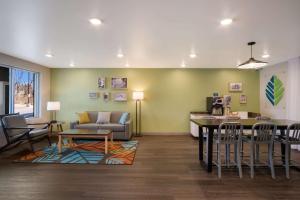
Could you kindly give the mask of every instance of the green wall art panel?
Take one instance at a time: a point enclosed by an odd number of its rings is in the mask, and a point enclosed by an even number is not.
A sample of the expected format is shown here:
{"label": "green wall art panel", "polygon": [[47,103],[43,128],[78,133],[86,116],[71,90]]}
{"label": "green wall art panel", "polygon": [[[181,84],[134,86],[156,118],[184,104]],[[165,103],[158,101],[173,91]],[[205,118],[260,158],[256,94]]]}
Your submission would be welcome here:
{"label": "green wall art panel", "polygon": [[270,80],[267,84],[265,92],[266,92],[266,96],[270,103],[274,106],[278,105],[278,104],[282,99],[283,98],[285,89],[282,81],[275,75],[273,75]]}

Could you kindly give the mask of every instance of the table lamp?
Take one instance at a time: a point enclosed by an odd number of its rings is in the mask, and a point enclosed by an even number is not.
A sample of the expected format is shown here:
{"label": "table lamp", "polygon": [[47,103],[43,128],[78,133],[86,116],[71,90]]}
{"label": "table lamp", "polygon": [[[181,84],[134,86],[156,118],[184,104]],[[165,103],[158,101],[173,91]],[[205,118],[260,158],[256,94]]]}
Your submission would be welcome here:
{"label": "table lamp", "polygon": [[57,122],[56,119],[56,111],[59,111],[60,109],[60,102],[56,101],[51,101],[47,102],[47,111],[52,111],[52,119],[51,123],[55,123]]}
{"label": "table lamp", "polygon": [[[141,100],[145,99],[144,98],[144,92],[142,91],[134,91],[133,94],[132,98],[136,101],[136,136],[141,136]],[[139,103],[139,107],[138,105]]]}

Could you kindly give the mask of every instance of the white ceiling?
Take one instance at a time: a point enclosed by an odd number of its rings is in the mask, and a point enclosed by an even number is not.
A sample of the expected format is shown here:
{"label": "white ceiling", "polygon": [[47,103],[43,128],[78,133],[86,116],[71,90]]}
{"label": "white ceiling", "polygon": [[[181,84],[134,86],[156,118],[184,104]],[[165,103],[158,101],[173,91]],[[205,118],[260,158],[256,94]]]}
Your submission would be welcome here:
{"label": "white ceiling", "polygon": [[[0,0],[0,52],[21,58],[50,67],[68,67],[72,60],[77,67],[94,67],[101,68],[124,67],[127,59],[132,67],[169,68],[179,67],[183,58],[189,68],[230,68],[235,67],[238,61],[246,61],[249,57],[249,49],[245,43],[253,40],[258,43],[254,48],[254,56],[262,61],[261,55],[266,51],[272,56],[267,60],[271,64],[280,62],[300,55],[300,0]],[[220,20],[228,17],[234,19],[234,23],[228,27],[220,26]],[[95,17],[104,21],[100,27],[93,27],[88,20]],[[197,58],[193,59],[188,58],[192,47],[197,52]],[[116,57],[119,47],[126,56],[121,59]],[[53,52],[54,58],[48,58],[43,55],[49,51]]]}

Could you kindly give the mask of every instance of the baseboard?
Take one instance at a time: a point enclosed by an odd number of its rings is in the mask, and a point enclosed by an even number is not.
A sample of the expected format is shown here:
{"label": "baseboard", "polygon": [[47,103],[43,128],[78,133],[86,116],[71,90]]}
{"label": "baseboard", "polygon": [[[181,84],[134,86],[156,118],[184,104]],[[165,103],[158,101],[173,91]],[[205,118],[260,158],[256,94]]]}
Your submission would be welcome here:
{"label": "baseboard", "polygon": [[185,132],[143,132],[142,135],[188,135],[191,133]]}

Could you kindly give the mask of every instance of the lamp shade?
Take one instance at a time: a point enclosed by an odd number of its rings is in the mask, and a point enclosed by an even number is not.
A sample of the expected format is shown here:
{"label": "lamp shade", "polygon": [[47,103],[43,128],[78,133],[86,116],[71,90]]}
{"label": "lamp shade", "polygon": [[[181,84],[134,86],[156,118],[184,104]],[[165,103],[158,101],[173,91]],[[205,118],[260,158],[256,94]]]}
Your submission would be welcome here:
{"label": "lamp shade", "polygon": [[134,91],[133,94],[132,98],[135,100],[143,100],[144,98],[144,92],[142,91]]}
{"label": "lamp shade", "polygon": [[55,111],[60,110],[60,102],[56,101],[52,101],[54,102],[47,102],[47,110],[50,111]]}

